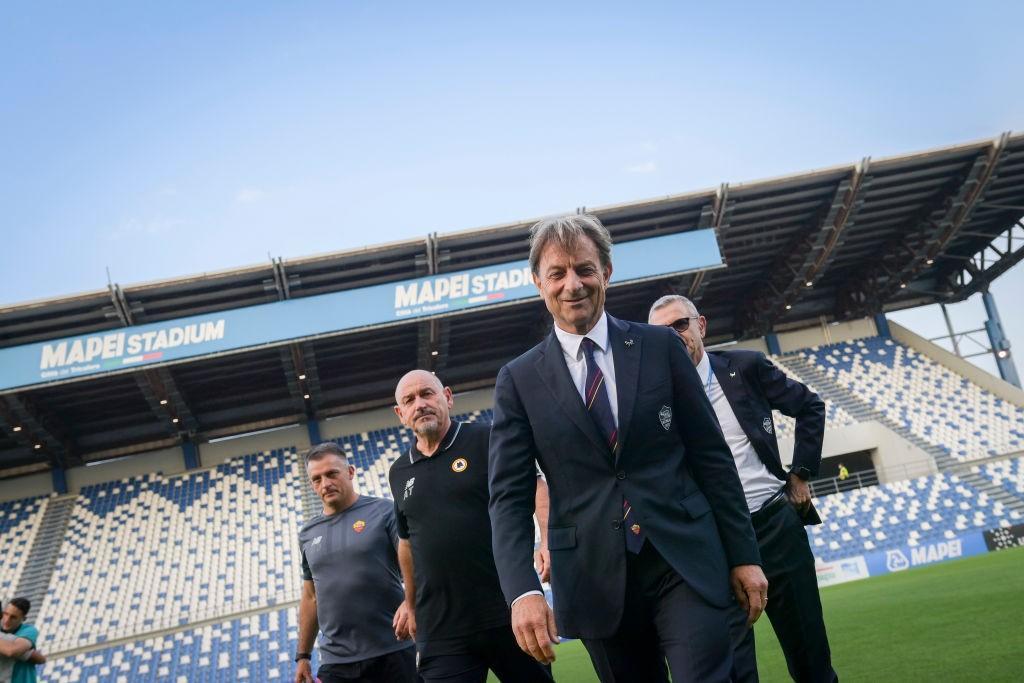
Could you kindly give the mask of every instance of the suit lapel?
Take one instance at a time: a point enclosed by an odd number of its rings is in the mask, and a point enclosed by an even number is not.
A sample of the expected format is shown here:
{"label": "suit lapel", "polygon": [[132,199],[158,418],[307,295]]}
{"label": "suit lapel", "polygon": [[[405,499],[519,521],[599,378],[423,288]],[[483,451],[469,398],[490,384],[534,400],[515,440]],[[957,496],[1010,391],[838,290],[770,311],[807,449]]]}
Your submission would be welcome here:
{"label": "suit lapel", "polygon": [[618,415],[618,448],[615,454],[616,462],[628,437],[634,409],[637,391],[642,347],[642,336],[633,333],[629,324],[608,315],[609,349],[612,353],[615,375]]}
{"label": "suit lapel", "polygon": [[563,351],[553,330],[547,338],[541,350],[541,356],[536,363],[537,372],[553,398],[562,410],[581,431],[603,452],[608,452],[608,445],[600,434],[593,419],[586,409],[578,390],[573,382],[563,356]]}
{"label": "suit lapel", "polygon": [[761,426],[759,419],[750,412],[751,403],[746,387],[740,374],[733,366],[726,353],[708,353],[709,359],[716,378],[741,427],[762,460],[766,460],[760,449],[764,447],[763,435],[757,431]]}

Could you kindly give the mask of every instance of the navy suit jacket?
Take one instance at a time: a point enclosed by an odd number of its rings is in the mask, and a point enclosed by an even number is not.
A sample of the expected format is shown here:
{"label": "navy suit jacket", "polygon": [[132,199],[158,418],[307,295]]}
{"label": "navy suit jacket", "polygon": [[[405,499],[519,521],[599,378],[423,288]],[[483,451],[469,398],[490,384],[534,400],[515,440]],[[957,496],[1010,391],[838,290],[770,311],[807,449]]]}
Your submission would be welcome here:
{"label": "navy suit jacket", "polygon": [[[772,416],[773,409],[796,419],[795,443],[792,466],[807,468],[813,475],[819,471],[826,416],[825,404],[818,395],[803,384],[788,377],[766,358],[763,353],[745,350],[708,351],[711,366],[727,400],[755,451],[768,470],[782,481],[787,481],[788,475],[781,462]],[[821,519],[812,506],[800,516],[806,524],[821,524]]]}
{"label": "navy suit jacket", "polygon": [[537,346],[504,366],[497,376],[489,462],[490,510],[494,556],[504,594],[509,602],[541,586],[532,564],[535,460],[546,475],[550,493],[548,539],[556,621],[561,635],[584,638],[610,638],[621,621],[626,583],[626,556],[622,502],[627,497],[649,541],[692,588],[712,604],[723,608],[732,602],[729,567],[761,562],[734,461],[694,367],[679,337],[669,328],[620,321],[608,315],[609,335],[617,388],[619,447],[613,455],[597,428],[571,378],[554,331]]}

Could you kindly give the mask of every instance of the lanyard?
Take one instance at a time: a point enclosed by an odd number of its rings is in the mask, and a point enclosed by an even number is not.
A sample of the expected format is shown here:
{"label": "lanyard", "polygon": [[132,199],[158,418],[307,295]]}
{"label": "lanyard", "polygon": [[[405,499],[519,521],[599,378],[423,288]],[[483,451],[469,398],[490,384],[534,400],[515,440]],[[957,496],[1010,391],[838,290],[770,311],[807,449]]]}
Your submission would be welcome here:
{"label": "lanyard", "polygon": [[709,365],[708,376],[706,382],[706,393],[710,396],[711,383],[714,377],[713,369],[710,363],[710,358],[709,361]]}

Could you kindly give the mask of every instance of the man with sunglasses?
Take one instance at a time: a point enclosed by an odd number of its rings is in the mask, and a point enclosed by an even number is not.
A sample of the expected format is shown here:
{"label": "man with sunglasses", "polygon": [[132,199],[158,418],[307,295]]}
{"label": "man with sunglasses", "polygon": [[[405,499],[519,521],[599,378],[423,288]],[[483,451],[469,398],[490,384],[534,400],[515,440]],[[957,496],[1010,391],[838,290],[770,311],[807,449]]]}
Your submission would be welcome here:
{"label": "man with sunglasses", "polygon": [[[797,681],[835,681],[817,584],[814,560],[803,525],[822,523],[811,503],[808,479],[817,472],[820,463],[825,421],[825,403],[806,386],[786,376],[760,352],[741,350],[705,352],[703,341],[708,323],[688,298],[670,294],[655,301],[649,313],[649,323],[673,328],[683,341],[710,400],[735,461],[756,534],[768,584],[766,612],[783,649],[791,676]],[[772,409],[797,419],[793,462],[788,472],[783,468],[774,431]],[[753,650],[753,631],[739,626],[735,644],[737,651]]]}

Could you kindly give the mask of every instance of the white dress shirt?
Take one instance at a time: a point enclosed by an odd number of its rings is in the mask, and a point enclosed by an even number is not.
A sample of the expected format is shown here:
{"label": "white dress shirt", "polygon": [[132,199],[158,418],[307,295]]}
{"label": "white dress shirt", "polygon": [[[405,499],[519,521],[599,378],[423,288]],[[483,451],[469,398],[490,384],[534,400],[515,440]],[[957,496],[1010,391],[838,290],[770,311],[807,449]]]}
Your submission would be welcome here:
{"label": "white dress shirt", "polygon": [[[618,409],[613,357],[609,345],[607,316],[603,311],[600,319],[590,331],[583,335],[567,332],[555,325],[553,330],[562,349],[564,359],[572,379],[582,400],[585,401],[587,369],[585,353],[582,348],[582,342],[585,337],[591,339],[595,343],[594,355],[595,361],[604,375],[604,385],[607,390],[614,422],[618,425]],[[513,606],[522,598],[531,595],[544,595],[538,591],[528,591],[512,601]]]}
{"label": "white dress shirt", "polygon": [[777,492],[784,483],[768,471],[756,452],[742,428],[711,366],[708,354],[706,350],[697,366],[697,372],[700,377],[706,393],[717,416],[726,441],[733,455],[744,492],[749,512],[753,513],[760,509],[761,505]]}
{"label": "white dress shirt", "polygon": [[595,343],[594,358],[604,377],[604,384],[607,391],[615,424],[618,426],[618,412],[616,383],[613,356],[609,346],[607,314],[603,313],[592,329],[584,335],[580,335],[565,331],[555,325],[554,330],[563,352],[563,356],[571,377],[582,400],[586,402],[586,387],[587,367],[585,354],[582,348],[583,338],[589,338]]}

